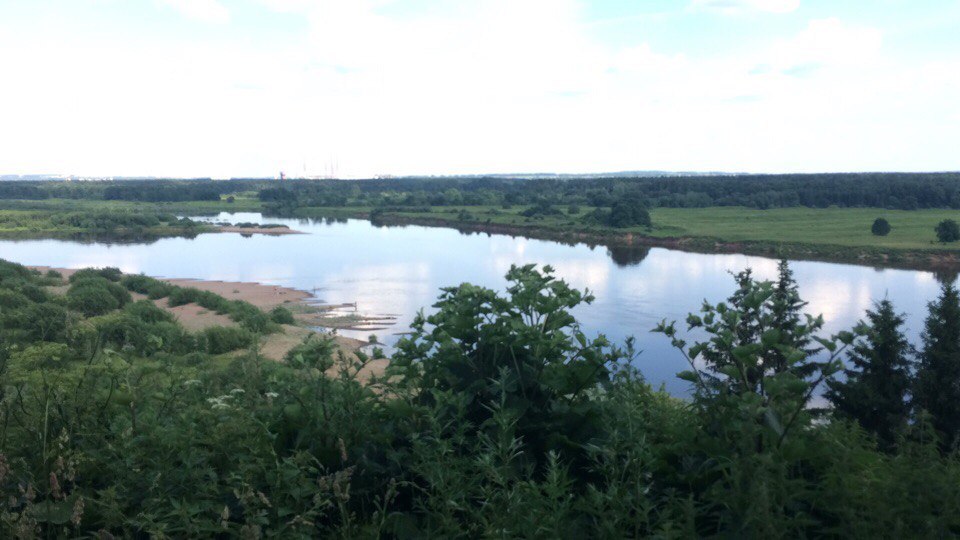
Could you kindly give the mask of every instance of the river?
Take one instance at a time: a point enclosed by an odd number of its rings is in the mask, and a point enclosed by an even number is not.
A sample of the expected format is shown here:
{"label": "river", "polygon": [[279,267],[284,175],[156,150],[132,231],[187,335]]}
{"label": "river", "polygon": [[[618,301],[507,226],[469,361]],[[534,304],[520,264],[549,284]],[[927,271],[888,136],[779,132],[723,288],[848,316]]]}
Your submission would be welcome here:
{"label": "river", "polygon": [[[688,312],[698,310],[704,299],[714,302],[725,299],[735,288],[730,273],[751,267],[759,278],[772,279],[776,273],[776,259],[734,254],[697,254],[661,248],[618,248],[594,247],[500,235],[466,234],[450,229],[415,226],[377,227],[364,220],[328,221],[263,218],[256,213],[218,215],[214,221],[282,223],[307,234],[245,237],[234,233],[202,234],[195,238],[165,238],[149,243],[87,243],[59,240],[0,240],[0,258],[24,264],[62,267],[115,266],[127,272],[161,277],[260,282],[309,290],[326,304],[355,303],[360,314],[395,316],[397,322],[375,331],[341,332],[362,337],[375,333],[388,344],[396,341],[420,308],[430,308],[441,287],[469,282],[501,290],[505,287],[504,275],[511,265],[533,263],[555,267],[557,275],[578,288],[588,288],[597,298],[592,304],[578,308],[575,313],[588,335],[602,333],[617,343],[632,335],[642,352],[635,363],[650,382],[677,394],[687,394],[689,384],[673,376],[686,367],[682,355],[671,349],[665,336],[649,332],[661,319],[684,320]],[[853,326],[874,301],[888,296],[907,317],[907,335],[917,344],[928,302],[937,296],[939,284],[935,275],[929,272],[794,260],[791,265],[810,314],[823,314],[829,334]]]}

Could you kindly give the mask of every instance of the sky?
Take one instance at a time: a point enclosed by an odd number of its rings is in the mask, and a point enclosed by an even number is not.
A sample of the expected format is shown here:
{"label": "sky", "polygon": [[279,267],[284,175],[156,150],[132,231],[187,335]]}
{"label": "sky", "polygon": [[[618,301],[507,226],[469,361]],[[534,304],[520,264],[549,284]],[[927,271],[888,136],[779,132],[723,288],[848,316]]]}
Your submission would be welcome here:
{"label": "sky", "polygon": [[960,170],[960,0],[0,0],[0,174],[69,174],[87,176],[260,177],[333,175],[343,177],[541,172],[575,173],[643,170],[756,172],[929,171]]}

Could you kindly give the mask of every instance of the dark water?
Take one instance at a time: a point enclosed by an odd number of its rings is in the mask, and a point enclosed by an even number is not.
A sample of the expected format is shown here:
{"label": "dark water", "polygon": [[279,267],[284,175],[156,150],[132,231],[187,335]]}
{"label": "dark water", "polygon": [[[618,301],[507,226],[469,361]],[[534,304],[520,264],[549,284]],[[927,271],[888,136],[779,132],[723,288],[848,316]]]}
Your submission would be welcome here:
{"label": "dark water", "polygon": [[[633,334],[643,352],[636,362],[646,377],[655,384],[665,383],[670,392],[686,394],[687,384],[673,376],[686,365],[663,336],[649,332],[661,318],[683,320],[688,312],[697,310],[704,298],[714,302],[724,299],[734,290],[730,272],[752,267],[759,278],[773,278],[776,272],[776,260],[733,254],[695,254],[659,248],[610,249],[495,235],[463,234],[454,230],[414,226],[379,228],[360,220],[332,223],[260,218],[259,214],[223,214],[217,220],[283,223],[309,234],[243,237],[238,234],[204,234],[194,238],[166,238],[147,244],[84,243],[61,240],[0,240],[0,258],[25,264],[67,267],[116,266],[124,271],[166,277],[260,282],[316,291],[317,298],[329,303],[357,303],[359,312],[370,315],[395,315],[398,321],[388,329],[375,331],[382,340],[392,343],[405,330],[416,311],[433,303],[440,287],[467,281],[502,290],[505,284],[503,277],[511,264],[537,263],[553,265],[558,276],[579,288],[589,288],[597,298],[594,304],[580,308],[576,314],[589,334],[603,333],[617,342]],[[915,341],[922,325],[926,303],[936,296],[939,285],[935,276],[928,272],[797,261],[792,266],[810,314],[823,313],[830,333],[852,326],[873,301],[888,296],[908,317],[909,334]],[[372,332],[358,332],[364,338]]]}

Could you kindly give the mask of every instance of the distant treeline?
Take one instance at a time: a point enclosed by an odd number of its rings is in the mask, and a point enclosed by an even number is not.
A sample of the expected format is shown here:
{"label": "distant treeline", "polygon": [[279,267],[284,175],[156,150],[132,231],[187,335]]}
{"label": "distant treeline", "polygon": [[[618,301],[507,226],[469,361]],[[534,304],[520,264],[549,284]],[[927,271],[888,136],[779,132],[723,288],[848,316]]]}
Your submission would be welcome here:
{"label": "distant treeline", "polygon": [[521,180],[496,178],[456,179],[391,179],[387,180],[290,182],[265,188],[259,191],[260,200],[274,205],[319,206],[405,206],[409,207],[554,204],[610,207],[625,199],[642,199],[649,207],[684,207],[743,206],[757,208],[798,207],[875,207],[899,209],[938,208],[960,208],[960,173],[911,173],[893,174],[860,174],[772,175],[718,176],[655,178],[548,179]]}
{"label": "distant treeline", "polygon": [[24,182],[14,181],[0,182],[0,199],[40,200],[53,198],[68,199],[111,200],[153,202],[219,201],[221,194],[231,192],[236,189],[235,185],[227,182],[170,180],[158,181],[150,181],[80,182],[51,181],[45,182],[28,181]]}
{"label": "distant treeline", "polygon": [[875,207],[897,209],[960,208],[960,173],[849,173],[845,174],[809,174],[724,176],[512,179],[499,177],[453,178],[410,178],[355,180],[295,180],[285,181],[249,179],[222,181],[198,180],[161,180],[77,182],[0,182],[0,199],[37,199],[56,198],[158,202],[213,201],[230,194],[256,191],[261,201],[276,207],[404,206],[411,207],[557,204],[608,207],[623,199],[640,199],[649,207],[747,206],[752,208],[805,207]]}

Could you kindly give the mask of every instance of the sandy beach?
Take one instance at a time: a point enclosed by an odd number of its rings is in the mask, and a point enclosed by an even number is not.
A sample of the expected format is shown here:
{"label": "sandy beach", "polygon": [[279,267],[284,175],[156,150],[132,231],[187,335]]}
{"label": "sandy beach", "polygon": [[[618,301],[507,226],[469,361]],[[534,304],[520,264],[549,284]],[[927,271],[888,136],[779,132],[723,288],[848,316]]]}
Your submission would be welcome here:
{"label": "sandy beach", "polygon": [[304,234],[303,232],[284,227],[272,227],[268,228],[254,227],[240,227],[231,225],[231,226],[218,226],[218,232],[228,232],[244,234],[259,234],[276,236],[294,234]]}
{"label": "sandy beach", "polygon": [[[298,314],[296,319],[311,326],[334,327],[325,323],[323,308],[306,302],[314,297],[308,292],[286,287],[249,282],[157,278],[174,285],[209,291],[229,299],[246,301],[267,312],[278,306],[284,306]],[[237,324],[227,316],[215,313],[195,304],[189,304],[173,307],[164,299],[154,300],[156,305],[169,312],[189,331],[196,332],[214,326],[233,326]],[[267,335],[261,344],[261,355],[276,361],[282,361],[289,350],[301,343],[309,336],[318,332],[308,327],[295,325],[281,325],[283,331]],[[348,361],[357,360],[356,352],[368,342],[335,334],[334,339],[338,349]],[[370,360],[357,376],[362,380],[367,380],[373,375],[381,375],[387,364],[387,360]],[[79,269],[55,268],[42,266],[29,267],[42,272],[54,269],[67,279]],[[143,295],[132,293],[135,299],[146,299]],[[65,293],[67,286],[53,288],[60,291]],[[328,322],[337,322],[335,317]]]}

